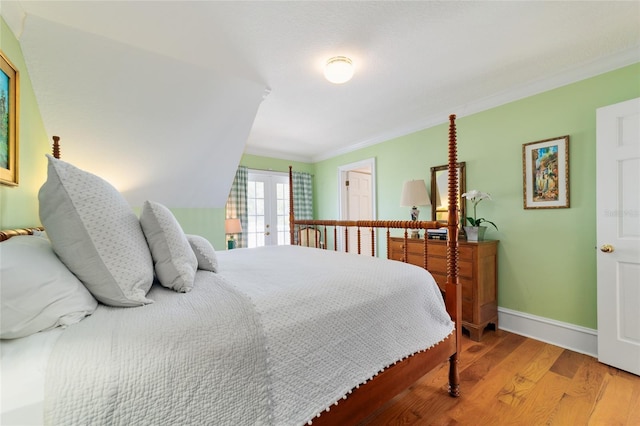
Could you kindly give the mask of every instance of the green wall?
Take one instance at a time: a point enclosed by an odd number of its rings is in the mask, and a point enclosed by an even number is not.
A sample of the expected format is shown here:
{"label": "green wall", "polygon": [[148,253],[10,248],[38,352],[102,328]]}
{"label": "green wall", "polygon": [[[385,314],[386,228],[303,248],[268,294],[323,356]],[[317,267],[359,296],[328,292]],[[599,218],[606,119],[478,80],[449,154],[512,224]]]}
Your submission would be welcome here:
{"label": "green wall", "polygon": [[[492,193],[493,200],[479,203],[478,214],[496,223],[500,231],[489,228],[485,238],[499,240],[499,306],[584,327],[596,328],[596,204],[595,183],[596,109],[605,106],[640,96],[640,63],[469,116],[457,118],[458,160],[466,162],[466,188]],[[376,158],[378,219],[406,219],[408,214],[407,209],[399,206],[400,192],[404,180],[421,178],[430,183],[430,167],[447,163],[448,124],[443,124],[315,164],[316,188],[336,188],[338,166],[372,157]],[[522,144],[569,134],[570,138],[570,208],[525,210],[523,206]],[[316,206],[318,217],[335,219],[339,213],[336,193],[316,190]]]}
{"label": "green wall", "polygon": [[19,74],[19,121],[18,132],[19,154],[19,185],[15,187],[0,185],[0,229],[27,227],[40,224],[38,212],[37,192],[46,179],[46,169],[47,165],[45,154],[51,152],[51,140],[47,135],[45,131],[19,43],[4,20],[0,17],[0,49],[18,70]]}

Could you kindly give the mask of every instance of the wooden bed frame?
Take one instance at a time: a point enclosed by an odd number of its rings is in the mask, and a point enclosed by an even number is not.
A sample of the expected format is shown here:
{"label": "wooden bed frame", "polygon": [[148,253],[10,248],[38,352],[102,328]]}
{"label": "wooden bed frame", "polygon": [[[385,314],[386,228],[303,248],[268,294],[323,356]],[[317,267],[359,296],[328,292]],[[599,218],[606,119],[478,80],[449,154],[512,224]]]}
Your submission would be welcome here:
{"label": "wooden bed frame", "polygon": [[[357,423],[413,384],[428,372],[445,362],[449,361],[449,395],[456,397],[460,396],[459,383],[458,360],[461,350],[461,289],[458,279],[458,242],[459,220],[456,209],[458,181],[457,167],[457,145],[455,115],[449,115],[448,175],[448,201],[447,280],[445,290],[445,303],[447,311],[455,323],[455,332],[437,345],[425,351],[413,355],[389,368],[365,384],[354,390],[347,399],[341,401],[313,421],[313,425],[344,425]],[[349,248],[349,228],[356,228],[357,253],[361,255],[361,228],[371,229],[371,255],[375,256],[376,230],[386,230],[387,248],[387,259],[390,256],[390,229],[404,229],[404,259],[408,259],[407,252],[408,229],[427,229],[443,227],[438,222],[428,221],[349,221],[327,220],[297,220],[294,213],[292,167],[289,171],[290,221],[290,240],[292,245],[297,243],[296,234],[306,232],[306,241],[316,237],[315,246],[327,249],[327,227],[333,230],[334,250],[337,250],[338,227],[344,229],[345,251]],[[428,270],[427,254],[429,249],[428,239],[424,237],[424,268]],[[325,237],[324,246],[318,240],[322,233]],[[310,226],[320,231],[310,234]]]}
{"label": "wooden bed frame", "polygon": [[[456,169],[457,155],[455,115],[451,115],[449,129],[448,193],[449,209],[447,252],[447,281],[445,291],[445,305],[455,324],[455,331],[447,338],[432,348],[416,354],[388,368],[368,382],[353,390],[351,394],[313,420],[313,425],[352,425],[362,420],[416,382],[420,378],[430,371],[448,361],[450,365],[449,374],[449,395],[456,397],[460,395],[459,384],[458,360],[461,350],[461,288],[458,282],[458,216],[456,211],[458,179]],[[442,227],[439,223],[430,221],[348,221],[296,220],[294,216],[292,174],[290,167],[290,221],[291,243],[294,244],[296,231],[305,226],[323,227],[326,236],[326,226],[333,227],[335,241],[338,227],[345,227],[345,241],[348,248],[348,227],[357,227],[357,248],[359,254],[361,249],[360,228],[370,228],[374,230],[371,234],[372,255],[375,255],[375,229],[386,229],[387,241],[387,256],[389,252],[389,243],[390,229],[404,229],[404,239],[408,239],[408,229],[426,229]],[[42,226],[0,231],[0,242],[17,235],[30,235],[36,230],[43,230]],[[56,159],[60,157],[59,137],[53,136],[53,155]],[[424,268],[428,269],[427,254],[429,249],[428,240],[424,238]]]}
{"label": "wooden bed frame", "polygon": [[0,242],[7,240],[13,236],[26,235],[33,235],[34,231],[41,231],[45,229],[42,227],[35,227],[33,228],[25,228],[5,230],[0,231]]}

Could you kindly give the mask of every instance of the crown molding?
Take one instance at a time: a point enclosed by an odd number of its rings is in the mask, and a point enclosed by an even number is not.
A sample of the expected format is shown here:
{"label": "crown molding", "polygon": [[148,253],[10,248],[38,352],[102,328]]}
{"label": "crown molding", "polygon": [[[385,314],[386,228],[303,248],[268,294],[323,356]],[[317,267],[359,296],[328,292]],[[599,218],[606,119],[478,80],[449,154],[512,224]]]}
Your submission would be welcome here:
{"label": "crown molding", "polygon": [[441,124],[446,123],[450,114],[455,113],[460,118],[484,111],[515,101],[551,90],[640,62],[640,48],[631,48],[596,60],[584,62],[568,69],[561,71],[550,77],[529,82],[520,86],[471,102],[426,117],[418,123],[389,132],[334,150],[328,151],[312,157],[311,161],[315,163],[381,143],[399,137],[414,133]]}

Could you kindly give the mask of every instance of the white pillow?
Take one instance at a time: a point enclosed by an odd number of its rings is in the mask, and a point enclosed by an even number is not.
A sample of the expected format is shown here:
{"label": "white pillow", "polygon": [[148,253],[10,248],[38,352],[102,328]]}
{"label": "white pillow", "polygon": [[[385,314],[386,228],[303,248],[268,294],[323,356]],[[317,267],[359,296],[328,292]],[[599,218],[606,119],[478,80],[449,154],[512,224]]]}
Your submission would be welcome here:
{"label": "white pillow", "polygon": [[201,236],[197,235],[192,235],[186,234],[187,238],[194,253],[197,259],[198,265],[198,269],[214,272],[217,272],[218,266],[217,258],[214,247],[212,245],[208,240]]}
{"label": "white pillow", "polygon": [[54,253],[49,242],[44,238],[29,236],[16,236],[0,244],[0,290],[1,294],[0,327],[0,339],[11,339],[23,337],[58,326],[66,326],[78,322],[95,311],[97,302],[82,284],[66,267]]}
{"label": "white pillow", "polygon": [[152,259],[137,217],[128,204],[117,190],[107,182],[99,177],[79,169],[70,164],[48,156],[48,178],[39,191],[40,218],[52,243],[53,249],[69,270],[79,278],[96,299],[105,304],[115,306],[138,306],[153,302],[145,297],[153,282],[153,266]]}
{"label": "white pillow", "polygon": [[151,201],[145,201],[140,219],[143,231],[148,243],[153,259],[156,275],[161,285],[179,292],[188,292],[193,288],[198,261],[182,229],[170,210],[161,204]]}

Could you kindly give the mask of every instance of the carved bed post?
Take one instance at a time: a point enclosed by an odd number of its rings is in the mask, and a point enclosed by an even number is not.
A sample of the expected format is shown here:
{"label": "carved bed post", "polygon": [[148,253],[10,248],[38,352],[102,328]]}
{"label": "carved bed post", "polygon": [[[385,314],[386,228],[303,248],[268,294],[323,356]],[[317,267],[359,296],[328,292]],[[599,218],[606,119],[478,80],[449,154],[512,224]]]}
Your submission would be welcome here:
{"label": "carved bed post", "polygon": [[348,226],[344,226],[344,234],[345,248],[345,252],[349,253],[349,239],[348,230]]}
{"label": "carved bed post", "polygon": [[290,203],[289,210],[290,236],[290,244],[293,245],[295,244],[295,237],[294,239],[295,231],[294,203],[293,194],[293,184],[292,171],[292,167],[290,164],[289,169],[289,205]]}
{"label": "carved bed post", "polygon": [[456,352],[450,359],[449,384],[449,395],[456,397],[460,396],[458,362],[461,349],[461,326],[462,314],[461,291],[458,279],[458,241],[459,221],[457,205],[458,201],[457,149],[456,130],[455,120],[456,116],[452,114],[448,117],[450,122],[449,129],[448,198],[448,204],[447,273],[447,280],[445,293],[447,307],[455,305],[455,312],[452,316],[455,324],[456,342]]}
{"label": "carved bed post", "polygon": [[428,237],[427,230],[425,230],[424,233],[423,257],[423,265],[424,269],[428,270],[428,245],[429,247],[428,241]]}
{"label": "carved bed post", "polygon": [[373,228],[370,228],[371,234],[371,256],[374,257],[375,257],[375,240],[376,235],[375,228],[371,227]]}
{"label": "carved bed post", "polygon": [[386,229],[386,241],[387,255],[387,259],[390,259],[391,257],[391,244],[390,229],[388,226]]}
{"label": "carved bed post", "polygon": [[54,158],[59,159],[60,159],[60,147],[59,143],[60,137],[58,136],[54,136],[52,137],[53,141],[53,148],[52,153]]}

